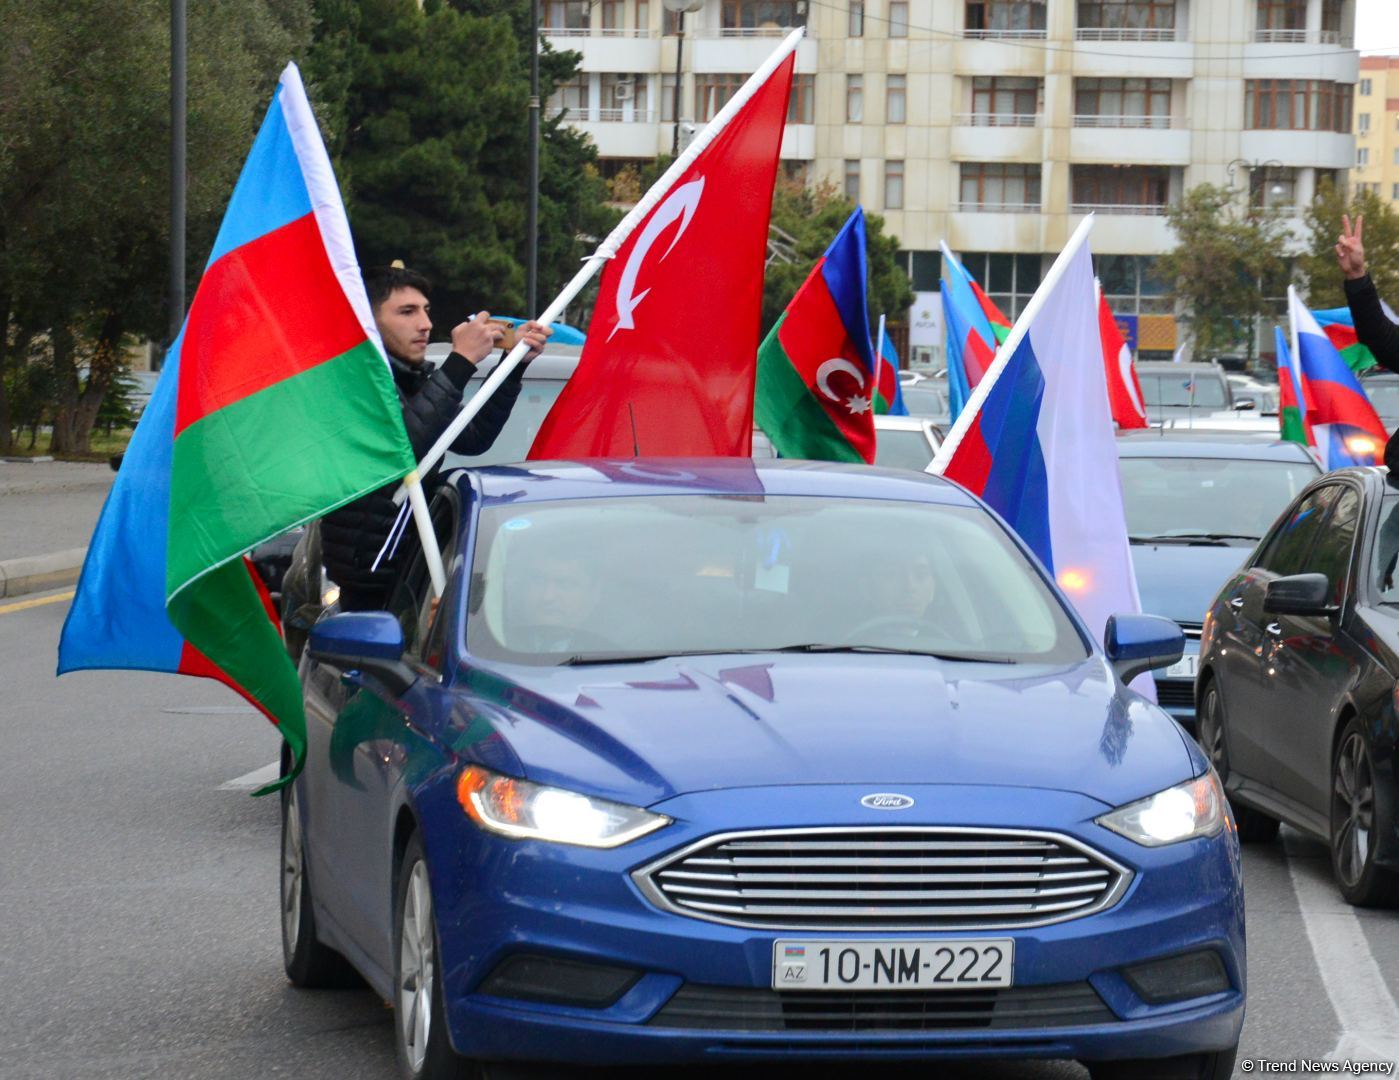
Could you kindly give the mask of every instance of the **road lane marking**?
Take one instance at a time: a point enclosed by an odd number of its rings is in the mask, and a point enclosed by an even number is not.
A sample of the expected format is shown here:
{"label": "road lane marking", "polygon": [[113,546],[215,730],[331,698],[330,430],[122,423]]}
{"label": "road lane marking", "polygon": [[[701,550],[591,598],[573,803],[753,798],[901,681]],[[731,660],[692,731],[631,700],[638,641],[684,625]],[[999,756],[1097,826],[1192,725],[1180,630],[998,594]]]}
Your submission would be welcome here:
{"label": "road lane marking", "polygon": [[1284,852],[1300,912],[1319,972],[1341,1028],[1339,1041],[1328,1060],[1399,1061],[1399,1010],[1375,960],[1354,908],[1345,902],[1331,877],[1329,861],[1319,860],[1326,869],[1323,877],[1298,865],[1308,857],[1297,858],[1284,837]]}
{"label": "road lane marking", "polygon": [[76,595],[74,589],[57,594],[6,604],[0,606],[0,614],[14,612],[63,601],[70,600]]}
{"label": "road lane marking", "polygon": [[280,763],[275,761],[263,767],[221,784],[218,790],[255,790],[277,780],[280,773]]}

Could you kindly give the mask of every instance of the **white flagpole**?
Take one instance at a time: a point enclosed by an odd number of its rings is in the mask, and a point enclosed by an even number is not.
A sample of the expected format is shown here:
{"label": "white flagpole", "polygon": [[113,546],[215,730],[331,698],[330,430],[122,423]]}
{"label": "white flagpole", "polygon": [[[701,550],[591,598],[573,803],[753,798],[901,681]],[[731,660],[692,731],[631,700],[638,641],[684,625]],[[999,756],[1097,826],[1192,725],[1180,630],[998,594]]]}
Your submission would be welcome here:
{"label": "white flagpole", "polygon": [[[974,421],[977,413],[1054,289],[1067,270],[1074,256],[1087,240],[1094,223],[1094,215],[1090,213],[1079,225],[1014,325],[1006,340],[1000,347],[992,364],[971,395],[946,439],[925,471],[938,475],[942,474]],[[950,255],[944,243],[944,253]]]}
{"label": "white flagpole", "polygon": [[[709,146],[773,73],[797,48],[806,32],[802,27],[792,31],[673,163],[641,200],[612,231],[563,290],[535,321],[548,327],[572,299],[617,251],[639,224],[646,218],[698,156]],[[418,464],[418,474],[425,475],[436,465],[451,444],[525,355],[528,345],[521,341],[510,351]],[[401,488],[393,497],[400,505],[406,492]]]}
{"label": "white flagpole", "polygon": [[445,572],[440,549],[431,521],[419,474],[415,469],[404,478],[404,486],[412,513],[422,541],[424,553],[435,594],[439,599],[444,595],[446,584]]}

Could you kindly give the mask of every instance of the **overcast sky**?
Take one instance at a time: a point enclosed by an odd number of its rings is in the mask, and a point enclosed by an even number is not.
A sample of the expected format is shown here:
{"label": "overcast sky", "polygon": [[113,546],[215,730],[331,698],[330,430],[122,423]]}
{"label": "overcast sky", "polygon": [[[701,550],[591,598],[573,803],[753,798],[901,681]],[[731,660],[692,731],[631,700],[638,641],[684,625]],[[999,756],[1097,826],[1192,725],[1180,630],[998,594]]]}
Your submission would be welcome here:
{"label": "overcast sky", "polygon": [[1363,53],[1386,52],[1399,54],[1399,3],[1394,0],[1357,0],[1356,47]]}

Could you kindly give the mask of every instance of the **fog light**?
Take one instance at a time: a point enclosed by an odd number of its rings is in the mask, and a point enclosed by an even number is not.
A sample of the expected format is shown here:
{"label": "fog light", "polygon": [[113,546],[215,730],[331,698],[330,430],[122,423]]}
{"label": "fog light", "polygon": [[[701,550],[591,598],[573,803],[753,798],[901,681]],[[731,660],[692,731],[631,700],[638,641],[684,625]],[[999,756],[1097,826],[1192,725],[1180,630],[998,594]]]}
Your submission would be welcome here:
{"label": "fog light", "polygon": [[1135,993],[1146,1003],[1154,1005],[1165,1004],[1218,993],[1230,989],[1230,982],[1220,957],[1210,948],[1178,956],[1136,965],[1123,969],[1123,976]]}
{"label": "fog light", "polygon": [[478,988],[478,992],[496,997],[590,1008],[605,1008],[613,1004],[638,981],[642,973],[634,969],[584,962],[534,954],[516,954],[501,962]]}

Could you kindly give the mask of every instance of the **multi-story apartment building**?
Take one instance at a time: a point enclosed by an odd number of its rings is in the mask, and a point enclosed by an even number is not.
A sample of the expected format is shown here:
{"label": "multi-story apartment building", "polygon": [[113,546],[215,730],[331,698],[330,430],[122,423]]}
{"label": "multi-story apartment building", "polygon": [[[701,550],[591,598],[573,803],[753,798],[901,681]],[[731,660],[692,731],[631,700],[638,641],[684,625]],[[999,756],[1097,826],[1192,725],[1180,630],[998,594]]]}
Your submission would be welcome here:
{"label": "multi-story apartment building", "polygon": [[1356,157],[1351,176],[1353,186],[1358,190],[1369,190],[1399,206],[1399,57],[1379,56],[1361,56],[1355,108]]}
{"label": "multi-story apartment building", "polygon": [[1252,199],[1276,213],[1296,217],[1324,175],[1343,179],[1356,158],[1351,117],[1359,59],[1353,50],[1354,0],[706,0],[683,24],[657,0],[551,0],[544,22],[554,46],[582,52],[582,74],[552,102],[592,136],[609,171],[669,151],[675,134],[675,72],[679,68],[681,133],[709,119],[767,54],[783,28],[805,24],[782,155],[787,174],[836,184],[883,218],[903,245],[916,291],[937,290],[940,240],[963,256],[1009,315],[1017,314],[1084,213],[1098,214],[1092,242],[1105,290],[1119,315],[1144,316],[1139,344],[1147,352],[1175,348],[1174,319],[1150,272],[1154,257],[1174,246],[1164,209],[1188,187],[1204,182],[1247,187]]}

